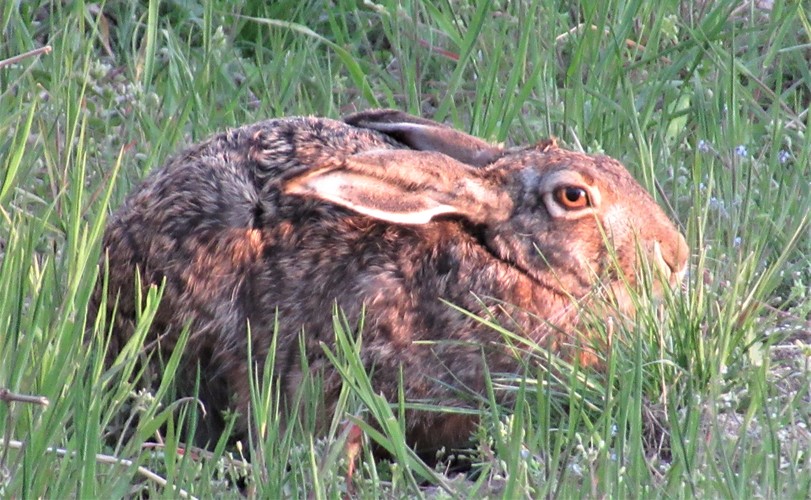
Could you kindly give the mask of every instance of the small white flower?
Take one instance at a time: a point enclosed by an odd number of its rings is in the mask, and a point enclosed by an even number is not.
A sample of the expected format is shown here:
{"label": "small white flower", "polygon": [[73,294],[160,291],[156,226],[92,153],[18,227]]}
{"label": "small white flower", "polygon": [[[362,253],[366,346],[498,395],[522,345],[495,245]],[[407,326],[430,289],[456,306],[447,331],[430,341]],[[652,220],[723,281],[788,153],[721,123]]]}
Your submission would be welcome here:
{"label": "small white flower", "polygon": [[738,145],[735,149],[735,154],[739,156],[744,158],[748,157],[748,151],[745,145]]}
{"label": "small white flower", "polygon": [[785,164],[789,160],[791,155],[788,151],[784,150],[780,150],[778,154],[778,159],[781,164]]}

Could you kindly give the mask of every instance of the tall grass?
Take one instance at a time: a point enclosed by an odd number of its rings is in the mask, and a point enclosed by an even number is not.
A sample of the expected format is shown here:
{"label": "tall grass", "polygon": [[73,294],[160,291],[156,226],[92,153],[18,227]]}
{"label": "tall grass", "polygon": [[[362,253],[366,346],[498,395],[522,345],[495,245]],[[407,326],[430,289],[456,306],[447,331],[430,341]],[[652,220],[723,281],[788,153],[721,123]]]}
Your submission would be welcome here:
{"label": "tall grass", "polygon": [[[526,496],[811,497],[810,413],[811,299],[811,139],[808,130],[811,95],[811,11],[801,2],[775,0],[767,11],[750,2],[616,1],[563,4],[546,0],[515,2],[284,0],[277,2],[157,1],[89,3],[40,0],[2,4],[0,60],[49,44],[53,51],[0,66],[0,390],[0,457],[0,495],[7,497],[108,497],[133,495],[258,496]],[[99,270],[100,236],[106,218],[136,182],[178,148],[218,130],[272,116],[307,114],[334,116],[379,104],[430,116],[490,140],[521,144],[554,134],[569,147],[619,157],[687,234],[693,253],[685,293],[666,296],[660,305],[639,296],[639,315],[633,326],[616,325],[603,373],[553,365],[546,352],[523,345],[538,359],[519,380],[490,373],[490,395],[482,394],[482,423],[470,456],[474,473],[460,475],[426,466],[402,441],[404,411],[412,401],[384,401],[374,393],[357,355],[363,334],[334,313],[337,341],[330,358],[345,381],[337,411],[325,434],[315,434],[315,405],[303,404],[295,424],[283,426],[270,372],[252,372],[254,416],[263,432],[234,448],[223,438],[207,454],[186,448],[200,415],[196,402],[173,397],[171,385],[181,350],[171,359],[155,394],[137,392],[145,373],[139,351],[161,293],[157,288],[143,298],[138,331],[110,371],[103,367],[109,317],[87,325],[87,305]],[[357,471],[348,481],[346,452],[351,425],[364,431]],[[496,390],[515,391],[513,408],[499,408],[491,394]],[[375,461],[368,450],[373,442],[389,451],[395,461]],[[319,380],[305,383],[303,401],[317,399]],[[41,395],[49,404],[30,403],[14,395]]]}

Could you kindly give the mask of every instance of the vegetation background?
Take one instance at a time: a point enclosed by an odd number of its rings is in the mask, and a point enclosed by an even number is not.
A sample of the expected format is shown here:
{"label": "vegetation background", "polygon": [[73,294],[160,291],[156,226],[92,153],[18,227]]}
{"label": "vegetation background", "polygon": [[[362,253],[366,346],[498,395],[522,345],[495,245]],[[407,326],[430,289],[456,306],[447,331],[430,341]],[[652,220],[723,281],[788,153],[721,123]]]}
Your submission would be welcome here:
{"label": "vegetation background", "polygon": [[[234,496],[335,498],[341,496],[668,497],[811,498],[811,229],[811,133],[811,10],[806,2],[790,0],[641,0],[573,1],[280,0],[276,1],[174,0],[108,1],[8,0],[0,8],[0,497]],[[392,448],[396,462],[376,462],[364,452],[353,476],[347,478],[346,433],[337,423],[326,437],[312,436],[305,423],[281,433],[265,374],[254,374],[265,434],[235,448],[223,441],[210,453],[184,448],[182,444],[196,420],[195,401],[173,399],[169,390],[177,359],[168,360],[166,382],[154,393],[138,392],[137,337],[114,370],[103,369],[105,323],[86,324],[86,305],[97,276],[100,237],[106,217],[140,179],[175,150],[219,130],[275,116],[310,114],[333,117],[374,106],[394,107],[444,121],[488,140],[522,144],[555,134],[569,148],[619,157],[683,228],[694,251],[685,293],[669,297],[659,310],[645,301],[636,327],[616,333],[605,374],[577,373],[558,379],[540,369],[519,381],[492,380],[520,391],[517,406],[507,410],[485,402],[470,473],[427,468],[398,441],[402,403],[391,407],[375,397],[358,362],[352,337],[336,319],[339,348],[334,361],[347,381],[342,413],[380,422],[380,432],[365,435]],[[160,294],[144,297],[143,333]],[[15,57],[46,45],[53,50],[20,58]]]}

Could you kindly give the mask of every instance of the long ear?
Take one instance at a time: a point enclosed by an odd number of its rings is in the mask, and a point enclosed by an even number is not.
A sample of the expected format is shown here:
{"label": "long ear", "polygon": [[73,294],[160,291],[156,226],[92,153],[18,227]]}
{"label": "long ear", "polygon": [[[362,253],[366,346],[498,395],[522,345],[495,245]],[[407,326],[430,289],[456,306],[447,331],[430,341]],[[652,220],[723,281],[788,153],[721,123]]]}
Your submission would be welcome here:
{"label": "long ear", "polygon": [[476,224],[485,224],[506,220],[512,212],[513,202],[504,187],[483,177],[482,171],[440,153],[393,149],[368,151],[349,156],[338,166],[312,170],[284,182],[283,189],[285,193],[321,199],[378,219],[399,224],[425,224],[437,215],[448,214],[461,216]]}
{"label": "long ear", "polygon": [[437,151],[468,165],[481,167],[492,163],[504,154],[503,148],[456,130],[440,123],[414,116],[395,110],[384,109],[380,110],[372,110],[356,113],[343,118],[344,122],[353,126],[375,130],[385,134],[415,150],[422,151]]}

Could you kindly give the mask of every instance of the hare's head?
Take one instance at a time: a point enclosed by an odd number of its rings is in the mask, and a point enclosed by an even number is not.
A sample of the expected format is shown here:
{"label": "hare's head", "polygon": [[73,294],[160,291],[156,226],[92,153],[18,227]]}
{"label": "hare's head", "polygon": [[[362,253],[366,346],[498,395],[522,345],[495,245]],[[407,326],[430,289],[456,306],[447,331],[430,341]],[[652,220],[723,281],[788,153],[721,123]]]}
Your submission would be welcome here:
{"label": "hare's head", "polygon": [[[635,283],[642,268],[653,269],[658,285],[675,286],[683,276],[690,252],[684,238],[651,197],[616,160],[603,156],[592,156],[559,149],[552,139],[524,149],[506,150],[433,122],[390,111],[379,111],[354,115],[345,120],[350,124],[383,132],[409,147],[400,149],[376,149],[346,156],[340,164],[314,168],[285,182],[286,193],[319,198],[391,224],[424,225],[437,218],[457,218],[490,254],[547,288],[579,298],[587,295],[598,281],[618,292]],[[629,301],[619,301],[622,309],[630,309]]]}
{"label": "hare's head", "polygon": [[593,156],[562,150],[551,140],[536,146],[509,154],[480,170],[484,177],[502,176],[500,188],[507,191],[513,204],[511,213],[502,220],[489,223],[484,229],[484,240],[493,253],[548,286],[560,288],[576,297],[583,297],[598,281],[610,286],[622,309],[632,309],[626,294],[628,284],[634,286],[644,270],[652,271],[655,287],[674,286],[682,281],[690,251],[684,238],[652,198],[617,160],[604,156]]}

